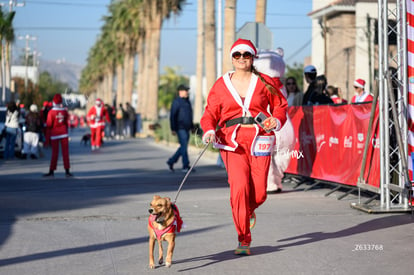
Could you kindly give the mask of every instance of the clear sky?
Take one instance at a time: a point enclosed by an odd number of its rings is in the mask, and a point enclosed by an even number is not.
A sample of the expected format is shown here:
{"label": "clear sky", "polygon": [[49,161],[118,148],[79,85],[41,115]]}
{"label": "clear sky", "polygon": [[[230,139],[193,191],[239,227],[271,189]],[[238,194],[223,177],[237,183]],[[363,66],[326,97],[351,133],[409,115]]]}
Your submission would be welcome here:
{"label": "clear sky", "polygon": [[[16,0],[17,4],[25,2],[25,7],[14,7],[16,14],[14,21],[16,36],[22,37],[29,35],[37,39],[29,42],[29,48],[41,54],[40,59],[55,60],[65,60],[70,63],[85,65],[89,50],[94,44],[103,24],[103,16],[108,14],[108,6],[111,0]],[[267,0],[267,10],[266,25],[273,33],[275,47],[282,47],[285,51],[285,60],[287,64],[302,63],[305,57],[311,55],[311,20],[307,15],[312,9],[312,0]],[[180,72],[187,74],[194,74],[196,66],[197,14],[197,0],[188,0],[180,15],[172,17],[164,22],[161,41],[161,69],[167,66],[180,68]],[[238,30],[247,22],[253,22],[255,18],[255,0],[238,0],[237,5],[237,12],[236,25]],[[13,52],[14,58],[23,55],[26,39],[16,39]],[[9,0],[1,0],[3,10],[9,10]],[[222,0],[223,6],[226,0]]]}

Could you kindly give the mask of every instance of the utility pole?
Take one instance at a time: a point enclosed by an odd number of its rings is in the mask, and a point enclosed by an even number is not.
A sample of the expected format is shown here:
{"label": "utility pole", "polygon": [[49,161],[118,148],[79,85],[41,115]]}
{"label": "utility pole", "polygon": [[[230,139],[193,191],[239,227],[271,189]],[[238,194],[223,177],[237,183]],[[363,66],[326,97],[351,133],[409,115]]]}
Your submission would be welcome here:
{"label": "utility pole", "polygon": [[327,35],[329,31],[329,27],[328,29],[327,24],[326,16],[323,16],[323,20],[322,18],[319,22],[319,24],[322,30],[322,32],[321,34],[324,40],[324,73],[327,78],[328,76],[328,68],[327,64],[328,60],[327,55],[328,55],[327,50]]}
{"label": "utility pole", "polygon": [[349,91],[350,89],[349,84],[350,80],[349,82],[350,74],[349,76],[350,65],[350,54],[352,50],[352,48],[350,47],[346,48],[343,49],[343,50],[346,57],[346,92],[346,98],[349,102],[350,98]]}
{"label": "utility pole", "polygon": [[217,78],[221,77],[223,64],[222,65],[223,51],[223,46],[222,35],[223,31],[222,26],[222,0],[218,0],[217,19],[217,64],[216,62],[217,68]]}
{"label": "utility pole", "polygon": [[[20,4],[18,0],[9,0],[8,7],[9,5],[9,10],[10,12],[13,11],[13,7],[21,7],[25,6],[25,1],[24,1],[21,3]],[[0,6],[4,6],[8,4],[5,3],[0,3]]]}
{"label": "utility pole", "polygon": [[368,43],[368,59],[369,77],[369,91],[373,92],[373,82],[372,63],[372,39],[371,20],[369,14],[367,14],[367,30],[366,34]]}
{"label": "utility pole", "polygon": [[[4,41],[1,41],[2,45],[2,57],[3,57],[1,62],[2,70],[2,76],[1,74],[2,80],[2,102],[5,103],[6,99],[6,74],[5,69],[6,71],[6,66],[4,58],[8,58],[6,57],[9,56],[10,62],[9,61],[10,66],[8,68],[9,72],[8,73],[10,80],[11,78],[11,73],[10,68],[11,70],[12,57],[11,52],[12,54],[12,45],[10,42],[10,48],[6,49]],[[25,1],[22,2],[24,3],[20,3],[16,0],[9,0],[9,13],[13,12],[13,7],[21,7],[25,6]],[[0,3],[1,7],[6,5],[6,3]],[[7,49],[9,52],[8,54],[6,51]]]}
{"label": "utility pole", "polygon": [[36,36],[32,36],[27,34],[28,35],[23,36],[19,36],[18,39],[23,39],[27,40],[25,42],[25,81],[24,83],[25,87],[25,91],[23,92],[27,93],[28,79],[28,65],[29,53],[30,49],[29,46],[29,42],[30,40],[34,41],[38,39],[37,38]]}
{"label": "utility pole", "polygon": [[37,52],[36,50],[33,51],[32,66],[35,67],[39,67],[39,63],[38,56],[39,58],[42,54],[41,52]]}

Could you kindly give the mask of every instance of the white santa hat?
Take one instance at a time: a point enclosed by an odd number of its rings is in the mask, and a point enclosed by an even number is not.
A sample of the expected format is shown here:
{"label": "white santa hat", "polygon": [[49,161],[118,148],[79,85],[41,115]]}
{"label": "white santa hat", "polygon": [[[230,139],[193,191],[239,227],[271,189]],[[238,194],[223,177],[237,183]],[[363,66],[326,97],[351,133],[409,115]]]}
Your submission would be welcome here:
{"label": "white santa hat", "polygon": [[365,84],[365,81],[362,79],[357,79],[354,81],[354,85],[355,87],[364,88]]}
{"label": "white santa hat", "polygon": [[38,110],[37,105],[33,104],[30,106],[30,111],[33,112],[38,112]]}
{"label": "white santa hat", "polygon": [[259,50],[258,54],[258,58],[254,60],[254,65],[256,69],[260,72],[268,75],[271,77],[283,77],[285,72],[285,63],[283,59],[284,52],[282,48],[278,48],[275,50]]}
{"label": "white santa hat", "polygon": [[230,55],[232,58],[232,54],[235,52],[240,51],[249,52],[254,56],[258,55],[257,54],[257,51],[255,47],[251,41],[246,39],[243,39],[239,38],[232,46],[230,51]]}

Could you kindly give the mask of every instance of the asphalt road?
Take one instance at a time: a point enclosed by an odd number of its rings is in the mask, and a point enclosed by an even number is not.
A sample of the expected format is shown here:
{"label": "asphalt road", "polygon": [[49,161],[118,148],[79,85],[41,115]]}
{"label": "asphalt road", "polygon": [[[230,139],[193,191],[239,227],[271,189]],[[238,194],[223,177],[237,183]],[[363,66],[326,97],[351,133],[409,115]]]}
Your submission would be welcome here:
{"label": "asphalt road", "polygon": [[[233,254],[237,241],[229,203],[229,191],[225,170],[216,166],[216,154],[209,152],[202,156],[194,173],[190,174],[176,200],[186,227],[177,236],[172,268],[159,266],[154,270],[148,269],[148,234],[147,230],[148,206],[154,194],[175,198],[179,186],[185,174],[180,171],[172,173],[167,170],[166,160],[176,150],[176,145],[158,144],[151,139],[134,139],[106,142],[102,150],[93,152],[79,142],[83,130],[76,130],[72,135],[70,147],[73,178],[65,179],[61,159],[54,179],[43,179],[42,174],[48,171],[51,150],[44,150],[44,157],[37,160],[17,160],[6,162],[0,159],[0,274],[14,275],[20,274],[202,274],[411,274],[413,269],[412,261],[414,253],[414,218],[408,213],[367,214],[350,207],[351,203],[359,201],[355,193],[338,200],[344,193],[340,191],[324,196],[330,190],[323,186],[304,191],[307,186],[286,182],[282,193],[269,195],[267,200],[257,211],[257,224],[253,230],[252,255],[241,257]],[[191,149],[190,160],[195,160],[202,148]]]}

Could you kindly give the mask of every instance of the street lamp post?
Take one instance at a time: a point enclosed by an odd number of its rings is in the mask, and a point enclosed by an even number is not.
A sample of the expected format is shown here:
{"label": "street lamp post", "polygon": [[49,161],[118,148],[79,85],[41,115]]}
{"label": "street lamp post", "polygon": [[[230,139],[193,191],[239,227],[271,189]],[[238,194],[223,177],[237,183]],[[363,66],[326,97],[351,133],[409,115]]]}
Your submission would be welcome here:
{"label": "street lamp post", "polygon": [[19,36],[18,39],[24,39],[26,40],[25,45],[25,83],[24,81],[25,88],[24,92],[27,93],[28,79],[28,66],[29,52],[30,50],[29,46],[29,42],[30,40],[34,41],[38,39],[37,38],[36,36],[32,36],[27,34],[28,35],[23,36]]}

